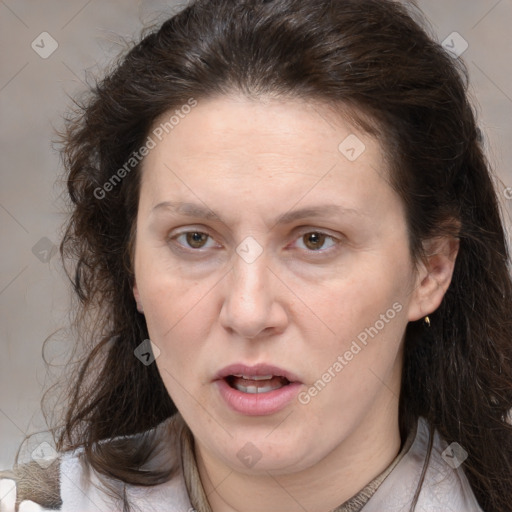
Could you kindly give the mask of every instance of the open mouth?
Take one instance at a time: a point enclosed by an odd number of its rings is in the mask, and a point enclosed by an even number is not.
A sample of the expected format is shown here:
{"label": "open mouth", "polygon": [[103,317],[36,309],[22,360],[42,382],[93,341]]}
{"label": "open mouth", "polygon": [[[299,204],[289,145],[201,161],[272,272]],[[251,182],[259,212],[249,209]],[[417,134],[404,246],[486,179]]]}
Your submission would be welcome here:
{"label": "open mouth", "polygon": [[235,375],[229,375],[224,379],[230,387],[244,393],[255,394],[267,393],[284,387],[290,384],[290,382],[286,377],[273,375],[253,376],[245,376],[241,374],[237,374]]}
{"label": "open mouth", "polygon": [[250,365],[239,363],[234,363],[220,370],[215,377],[216,385],[221,397],[231,410],[246,416],[264,416],[274,414],[290,405],[296,397],[302,385],[300,376],[295,375],[288,370],[266,363],[261,363]]}

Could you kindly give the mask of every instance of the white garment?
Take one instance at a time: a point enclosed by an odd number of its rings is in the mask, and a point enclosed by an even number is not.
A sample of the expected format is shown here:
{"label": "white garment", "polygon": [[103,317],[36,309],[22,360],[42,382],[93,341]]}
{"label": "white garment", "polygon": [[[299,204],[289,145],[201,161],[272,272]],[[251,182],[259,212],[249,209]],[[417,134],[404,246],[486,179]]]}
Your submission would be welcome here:
{"label": "white garment", "polygon": [[[414,512],[483,512],[477,501],[461,466],[457,467],[457,461],[451,456],[453,452],[436,431],[430,459],[424,482]],[[429,436],[429,430],[425,420],[420,418],[415,440],[409,450],[379,487],[375,493],[363,508],[361,512],[409,512],[411,504],[419,482],[428,448]]]}
{"label": "white garment", "polygon": [[[431,456],[415,512],[483,512],[476,500],[464,472],[457,465],[456,458],[450,456],[454,453],[449,451],[442,456],[448,445],[436,432]],[[420,417],[415,439],[410,448],[383,482],[363,508],[361,512],[409,512],[410,508],[422,471],[428,447],[429,433],[426,421]],[[122,504],[113,502],[104,492],[97,489],[94,484],[102,487],[96,475],[91,471],[91,478],[87,478],[83,468],[76,454],[82,450],[62,455],[61,459],[60,478],[62,505],[60,512],[122,512]],[[182,471],[180,471],[168,482],[152,487],[139,487],[127,486],[127,496],[134,511],[151,512],[194,512],[188,496]],[[0,479],[0,512],[14,512],[15,488],[13,480]],[[50,511],[30,501],[23,501],[19,512],[39,512]],[[181,460],[179,443],[176,438],[172,440],[175,446],[174,455],[176,461]]]}

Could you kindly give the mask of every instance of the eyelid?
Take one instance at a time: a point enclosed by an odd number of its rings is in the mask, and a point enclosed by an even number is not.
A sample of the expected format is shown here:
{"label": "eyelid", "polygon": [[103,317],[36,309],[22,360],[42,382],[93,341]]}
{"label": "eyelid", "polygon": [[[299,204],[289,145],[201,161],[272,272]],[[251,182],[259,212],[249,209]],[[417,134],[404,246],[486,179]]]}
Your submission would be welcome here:
{"label": "eyelid", "polygon": [[[203,228],[197,229],[193,228],[188,228],[182,231],[167,235],[166,239],[169,241],[173,241],[182,235],[186,235],[190,233],[199,233],[208,236],[207,243],[208,243],[209,238],[217,243],[214,237],[206,230]],[[207,248],[202,247],[197,249],[193,248],[177,243],[176,245],[181,249],[188,252],[193,253],[200,253],[213,248],[217,248],[219,246],[213,247],[205,247]]]}
{"label": "eyelid", "polygon": [[336,233],[331,231],[326,228],[316,228],[312,226],[304,226],[306,227],[301,227],[297,228],[298,235],[295,236],[303,236],[304,234],[313,233],[317,233],[322,234],[326,236],[331,237],[335,239],[337,238],[341,238],[341,234],[340,233]]}
{"label": "eyelid", "polygon": [[307,234],[314,233],[319,234],[331,239],[335,243],[330,248],[324,249],[313,250],[301,249],[300,250],[309,254],[329,254],[337,250],[342,241],[342,237],[339,235],[337,236],[329,232],[322,229],[309,227],[305,228],[302,228],[299,233],[295,235],[294,239],[294,243],[302,237]]}

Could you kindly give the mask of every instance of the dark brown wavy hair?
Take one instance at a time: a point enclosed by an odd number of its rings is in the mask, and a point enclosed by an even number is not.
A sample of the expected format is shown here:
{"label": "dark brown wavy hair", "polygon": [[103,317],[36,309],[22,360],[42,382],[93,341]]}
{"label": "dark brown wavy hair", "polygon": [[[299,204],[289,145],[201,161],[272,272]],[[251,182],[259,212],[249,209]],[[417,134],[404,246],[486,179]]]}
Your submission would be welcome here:
{"label": "dark brown wavy hair", "polygon": [[89,93],[67,119],[62,150],[72,211],[60,249],[77,297],[76,331],[84,356],[76,365],[66,414],[56,442],[60,451],[82,447],[93,469],[129,484],[152,485],[168,480],[171,471],[140,471],[158,443],[151,435],[98,446],[100,440],[148,431],[177,412],[154,365],[144,366],[134,355],[134,350],[148,335],[144,316],[137,312],[132,290],[134,276],[132,262],[134,226],[137,213],[140,177],[138,164],[105,192],[105,185],[144,143],[158,116],[182,107],[190,101],[237,92],[253,97],[264,95],[320,101],[350,111],[361,127],[379,139],[391,163],[390,182],[405,204],[412,258],[420,262],[424,240],[440,235],[455,234],[461,241],[452,281],[440,307],[430,317],[430,330],[413,321],[407,325],[399,417],[402,440],[421,415],[450,443],[456,441],[470,453],[463,466],[481,507],[487,512],[508,512],[512,501],[512,428],[508,416],[512,406],[512,285],[508,265],[510,260],[497,195],[468,94],[468,73],[462,61],[448,54],[435,39],[418,9],[389,0],[200,0],[189,5],[150,32],[120,58],[104,78],[94,83]]}

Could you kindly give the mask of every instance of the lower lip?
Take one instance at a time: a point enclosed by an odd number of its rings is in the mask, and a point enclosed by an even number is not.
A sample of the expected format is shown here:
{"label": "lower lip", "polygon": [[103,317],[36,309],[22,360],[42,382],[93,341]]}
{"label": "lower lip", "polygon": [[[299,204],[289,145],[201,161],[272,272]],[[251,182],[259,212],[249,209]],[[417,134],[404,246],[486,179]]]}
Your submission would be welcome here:
{"label": "lower lip", "polygon": [[230,408],[239,413],[250,416],[261,416],[273,414],[285,408],[298,394],[301,384],[297,382],[291,383],[275,390],[264,393],[245,393],[233,388],[223,379],[215,380],[221,395]]}

